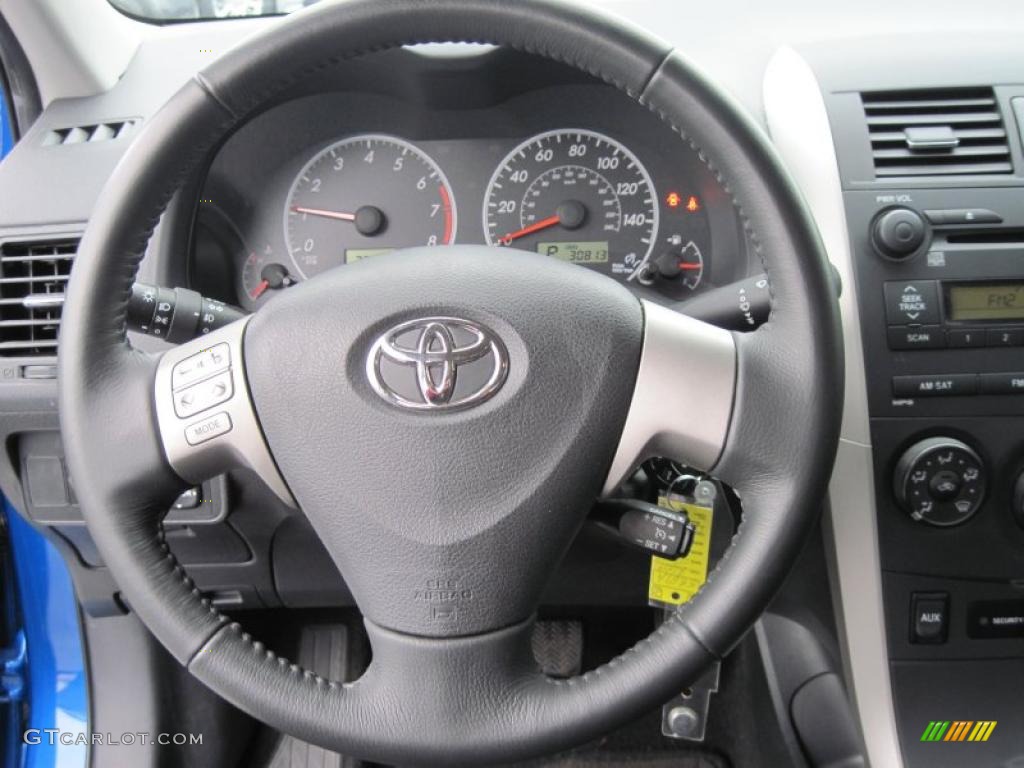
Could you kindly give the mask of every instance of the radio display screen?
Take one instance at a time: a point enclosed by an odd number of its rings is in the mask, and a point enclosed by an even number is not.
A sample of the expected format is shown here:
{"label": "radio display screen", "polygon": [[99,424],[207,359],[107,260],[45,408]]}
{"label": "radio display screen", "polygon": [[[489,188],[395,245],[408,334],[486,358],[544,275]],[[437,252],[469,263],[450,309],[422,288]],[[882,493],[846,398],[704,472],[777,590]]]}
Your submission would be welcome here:
{"label": "radio display screen", "polygon": [[1002,282],[985,284],[953,284],[949,286],[949,319],[956,321],[1024,321],[1024,283],[1013,283]]}

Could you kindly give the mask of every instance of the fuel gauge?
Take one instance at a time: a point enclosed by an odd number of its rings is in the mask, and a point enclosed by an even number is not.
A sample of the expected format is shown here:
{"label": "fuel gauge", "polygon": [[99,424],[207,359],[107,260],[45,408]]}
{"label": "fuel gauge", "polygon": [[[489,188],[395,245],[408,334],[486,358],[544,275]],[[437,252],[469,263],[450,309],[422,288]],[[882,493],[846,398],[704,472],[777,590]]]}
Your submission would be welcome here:
{"label": "fuel gauge", "polygon": [[678,259],[676,263],[682,283],[691,290],[695,290],[700,285],[704,272],[704,262],[702,252],[692,240],[677,248]]}
{"label": "fuel gauge", "polygon": [[677,233],[667,238],[667,245],[650,258],[638,265],[630,279],[634,279],[642,285],[655,287],[664,292],[678,293],[680,288],[693,291],[700,285],[704,275],[704,259],[700,249],[692,240],[686,240]]}

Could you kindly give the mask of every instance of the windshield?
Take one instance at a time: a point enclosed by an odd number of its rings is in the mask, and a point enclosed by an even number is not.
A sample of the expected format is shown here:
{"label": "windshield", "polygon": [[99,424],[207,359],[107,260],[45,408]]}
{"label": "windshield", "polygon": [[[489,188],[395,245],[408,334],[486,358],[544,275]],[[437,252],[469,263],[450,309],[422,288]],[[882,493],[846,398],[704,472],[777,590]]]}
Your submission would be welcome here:
{"label": "windshield", "polygon": [[119,10],[131,16],[150,21],[174,21],[286,14],[314,4],[318,0],[110,0],[111,4]]}

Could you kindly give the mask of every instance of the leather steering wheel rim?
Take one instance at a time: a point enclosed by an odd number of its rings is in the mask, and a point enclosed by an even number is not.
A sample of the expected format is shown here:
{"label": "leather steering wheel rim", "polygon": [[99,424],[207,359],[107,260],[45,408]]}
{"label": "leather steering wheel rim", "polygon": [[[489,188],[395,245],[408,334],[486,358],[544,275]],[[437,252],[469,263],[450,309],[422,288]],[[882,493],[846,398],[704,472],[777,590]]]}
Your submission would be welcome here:
{"label": "leather steering wheel rim", "polygon": [[[506,762],[554,751],[591,739],[667,700],[735,646],[767,606],[791,567],[818,514],[837,446],[842,396],[842,351],[838,312],[823,250],[812,221],[761,130],[684,58],[665,43],[608,16],[549,0],[349,0],[301,11],[229,52],[186,84],[140,133],[105,187],[80,248],[68,292],[59,356],[60,413],[68,463],[91,535],[135,612],[174,656],[211,689],[257,718],[302,739],[358,757],[403,764]],[[566,682],[539,675],[529,652],[529,618],[480,634],[425,637],[366,621],[375,659],[368,674],[354,684],[323,680],[272,653],[204,601],[162,541],[159,521],[183,483],[165,456],[153,393],[160,360],[129,346],[124,318],[131,284],[153,229],[170,199],[224,137],[303,75],[365,54],[409,44],[448,41],[491,43],[558,60],[594,75],[649,107],[705,160],[727,191],[771,282],[773,307],[768,322],[755,332],[735,335],[735,380],[727,438],[710,471],[739,491],[745,517],[730,547],[699,594],[634,648],[606,665]]]}

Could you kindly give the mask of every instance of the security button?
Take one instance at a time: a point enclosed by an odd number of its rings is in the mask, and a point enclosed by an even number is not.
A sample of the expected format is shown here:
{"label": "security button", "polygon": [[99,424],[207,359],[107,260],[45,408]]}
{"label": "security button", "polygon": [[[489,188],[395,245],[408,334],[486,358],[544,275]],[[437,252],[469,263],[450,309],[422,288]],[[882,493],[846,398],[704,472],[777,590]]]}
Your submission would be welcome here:
{"label": "security button", "polygon": [[907,325],[934,324],[940,322],[938,282],[933,280],[919,280],[913,281],[885,282],[884,289],[886,315],[889,325]]}

